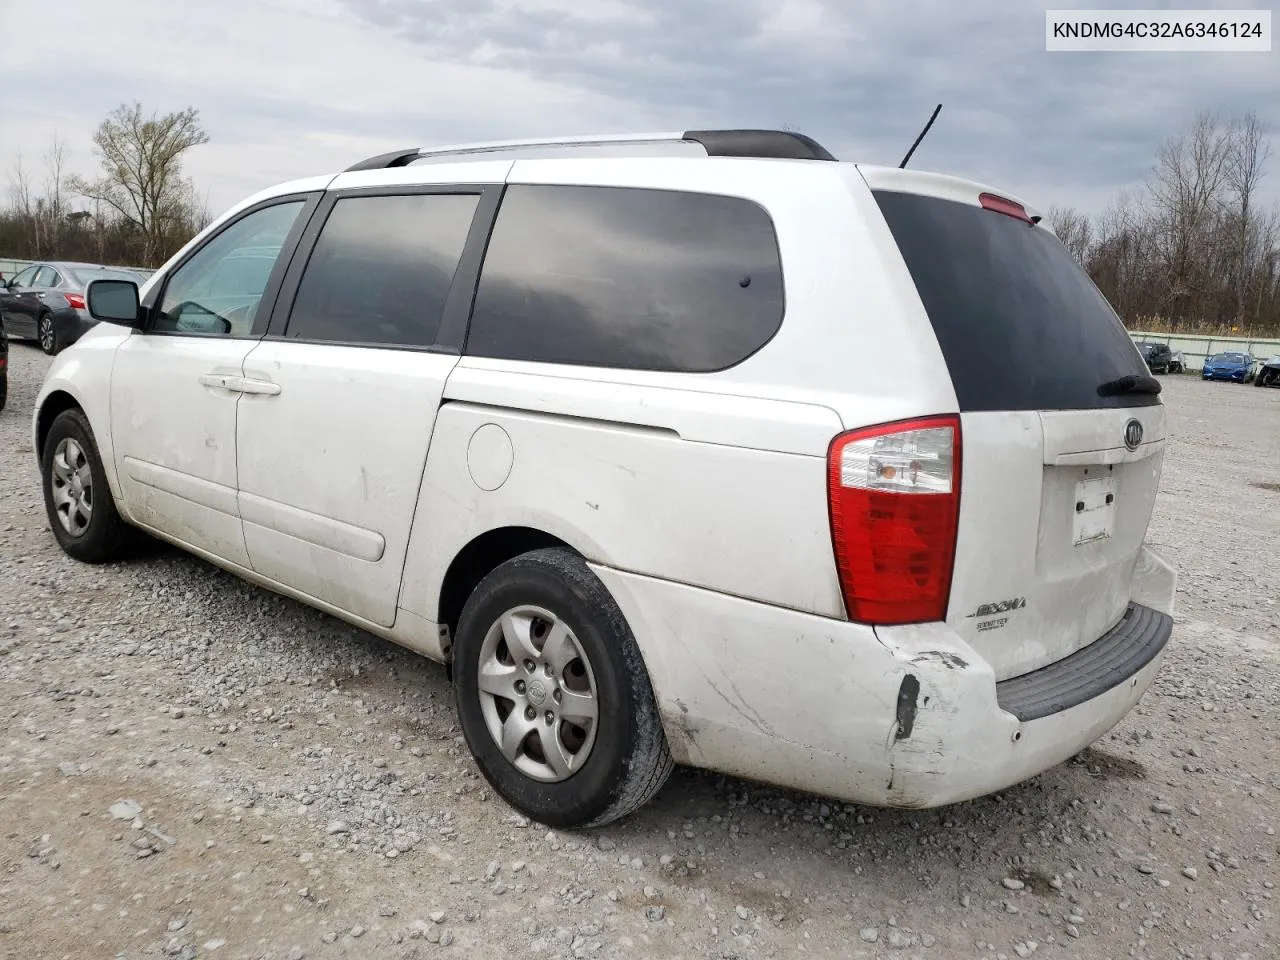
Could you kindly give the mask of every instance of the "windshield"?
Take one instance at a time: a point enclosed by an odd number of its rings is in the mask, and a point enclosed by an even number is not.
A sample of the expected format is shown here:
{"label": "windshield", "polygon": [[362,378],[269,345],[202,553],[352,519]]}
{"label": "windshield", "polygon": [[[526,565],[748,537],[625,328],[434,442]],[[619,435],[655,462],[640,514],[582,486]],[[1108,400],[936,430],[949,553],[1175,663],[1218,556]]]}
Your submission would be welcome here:
{"label": "windshield", "polygon": [[1116,313],[1062,244],[1050,231],[1013,217],[962,202],[915,194],[878,190],[874,194],[912,276],[947,363],[961,411],[1086,409],[1158,404],[1155,393],[1098,389],[1130,377],[1146,380],[1150,372]]}
{"label": "windshield", "polygon": [[1247,361],[1245,355],[1238,353],[1222,353],[1213,356],[1210,362],[1229,363],[1243,363]]}

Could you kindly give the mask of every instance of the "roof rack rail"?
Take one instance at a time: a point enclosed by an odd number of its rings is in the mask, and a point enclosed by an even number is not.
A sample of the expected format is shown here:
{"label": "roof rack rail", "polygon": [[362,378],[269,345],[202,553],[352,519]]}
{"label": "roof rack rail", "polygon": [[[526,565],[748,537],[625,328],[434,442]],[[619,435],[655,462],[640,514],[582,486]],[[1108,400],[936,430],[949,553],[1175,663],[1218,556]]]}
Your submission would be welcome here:
{"label": "roof rack rail", "polygon": [[706,149],[709,156],[715,156],[836,161],[836,157],[814,139],[803,134],[789,131],[742,129],[738,130],[711,130],[689,131],[683,134],[683,139],[701,143]]}
{"label": "roof rack rail", "polygon": [[395,150],[366,159],[347,168],[346,172],[381,169],[405,166],[420,158],[435,158],[490,153],[508,153],[545,148],[582,146],[669,143],[697,143],[705,149],[708,156],[833,161],[837,160],[825,147],[806,135],[788,131],[743,129],[739,130],[694,130],[685,132],[611,135],[499,141],[465,144],[436,148]]}

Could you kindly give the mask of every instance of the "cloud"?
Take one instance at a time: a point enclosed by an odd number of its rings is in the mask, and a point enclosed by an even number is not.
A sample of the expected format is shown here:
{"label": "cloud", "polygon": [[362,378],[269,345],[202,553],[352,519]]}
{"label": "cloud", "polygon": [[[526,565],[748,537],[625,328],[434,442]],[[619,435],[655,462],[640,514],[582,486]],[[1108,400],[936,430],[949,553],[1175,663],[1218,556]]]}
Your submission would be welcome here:
{"label": "cloud", "polygon": [[[218,209],[274,181],[339,169],[364,156],[402,146],[541,135],[718,126],[790,127],[813,135],[843,158],[893,164],[899,160],[938,101],[945,109],[912,163],[997,184],[1044,205],[1067,202],[1093,211],[1144,176],[1160,143],[1201,108],[1258,112],[1273,130],[1280,129],[1280,54],[1075,54],[1044,52],[1044,10],[1009,0],[894,2],[883,0],[542,0],[220,0],[219,4],[177,4],[167,0],[63,0],[59,13],[86,38],[74,58],[46,58],[39,44],[9,45],[0,69],[8,104],[0,164],[9,165],[20,147],[30,162],[55,127],[70,142],[75,167],[87,170],[91,128],[117,103],[135,98],[158,110],[198,105],[213,141],[191,155],[189,169]],[[7,23],[38,19],[40,0],[7,0]],[[1280,196],[1280,171],[1266,183],[1270,196]]]}

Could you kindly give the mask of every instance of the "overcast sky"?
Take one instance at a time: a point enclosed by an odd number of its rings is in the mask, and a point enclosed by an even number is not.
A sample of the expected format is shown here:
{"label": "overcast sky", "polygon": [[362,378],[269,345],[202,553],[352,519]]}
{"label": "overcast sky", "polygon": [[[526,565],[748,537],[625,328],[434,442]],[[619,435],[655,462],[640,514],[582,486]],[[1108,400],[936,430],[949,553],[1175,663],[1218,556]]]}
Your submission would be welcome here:
{"label": "overcast sky", "polygon": [[[100,119],[120,102],[138,100],[150,111],[198,107],[212,142],[192,152],[187,168],[215,213],[255,190],[282,180],[332,171],[386,149],[496,138],[716,127],[789,127],[812,135],[842,158],[896,165],[938,101],[945,109],[911,164],[994,183],[1039,205],[1071,204],[1093,212],[1144,178],[1160,143],[1201,108],[1257,112],[1273,133],[1274,153],[1265,193],[1280,198],[1280,50],[1259,54],[1045,53],[1044,6],[1017,0],[431,0],[60,0],[0,0],[5,41],[0,67],[4,114],[0,136],[0,187],[21,150],[27,168],[38,172],[41,154],[56,131],[67,143],[72,171],[95,172],[90,135]],[[1197,1],[1182,6],[1233,8],[1266,7],[1266,3]],[[1108,6],[1093,4],[1052,3],[1055,8]]]}

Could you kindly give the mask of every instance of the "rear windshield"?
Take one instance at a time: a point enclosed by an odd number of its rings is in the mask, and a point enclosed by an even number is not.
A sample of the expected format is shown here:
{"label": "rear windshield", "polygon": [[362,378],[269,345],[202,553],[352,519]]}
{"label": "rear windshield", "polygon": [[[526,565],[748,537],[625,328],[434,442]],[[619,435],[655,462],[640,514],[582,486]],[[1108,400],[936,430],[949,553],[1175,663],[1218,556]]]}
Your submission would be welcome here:
{"label": "rear windshield", "polygon": [[1058,239],[1047,230],[978,206],[933,197],[877,190],[875,196],[911,273],[947,363],[961,411],[1085,409],[1144,405],[1160,402],[1150,393],[1099,394],[1099,387],[1127,376],[1146,377],[1150,374],[1116,313]]}
{"label": "rear windshield", "polygon": [[139,275],[123,269],[83,267],[77,267],[70,271],[75,280],[85,285],[94,280],[107,279],[131,281],[140,284],[143,278]]}

